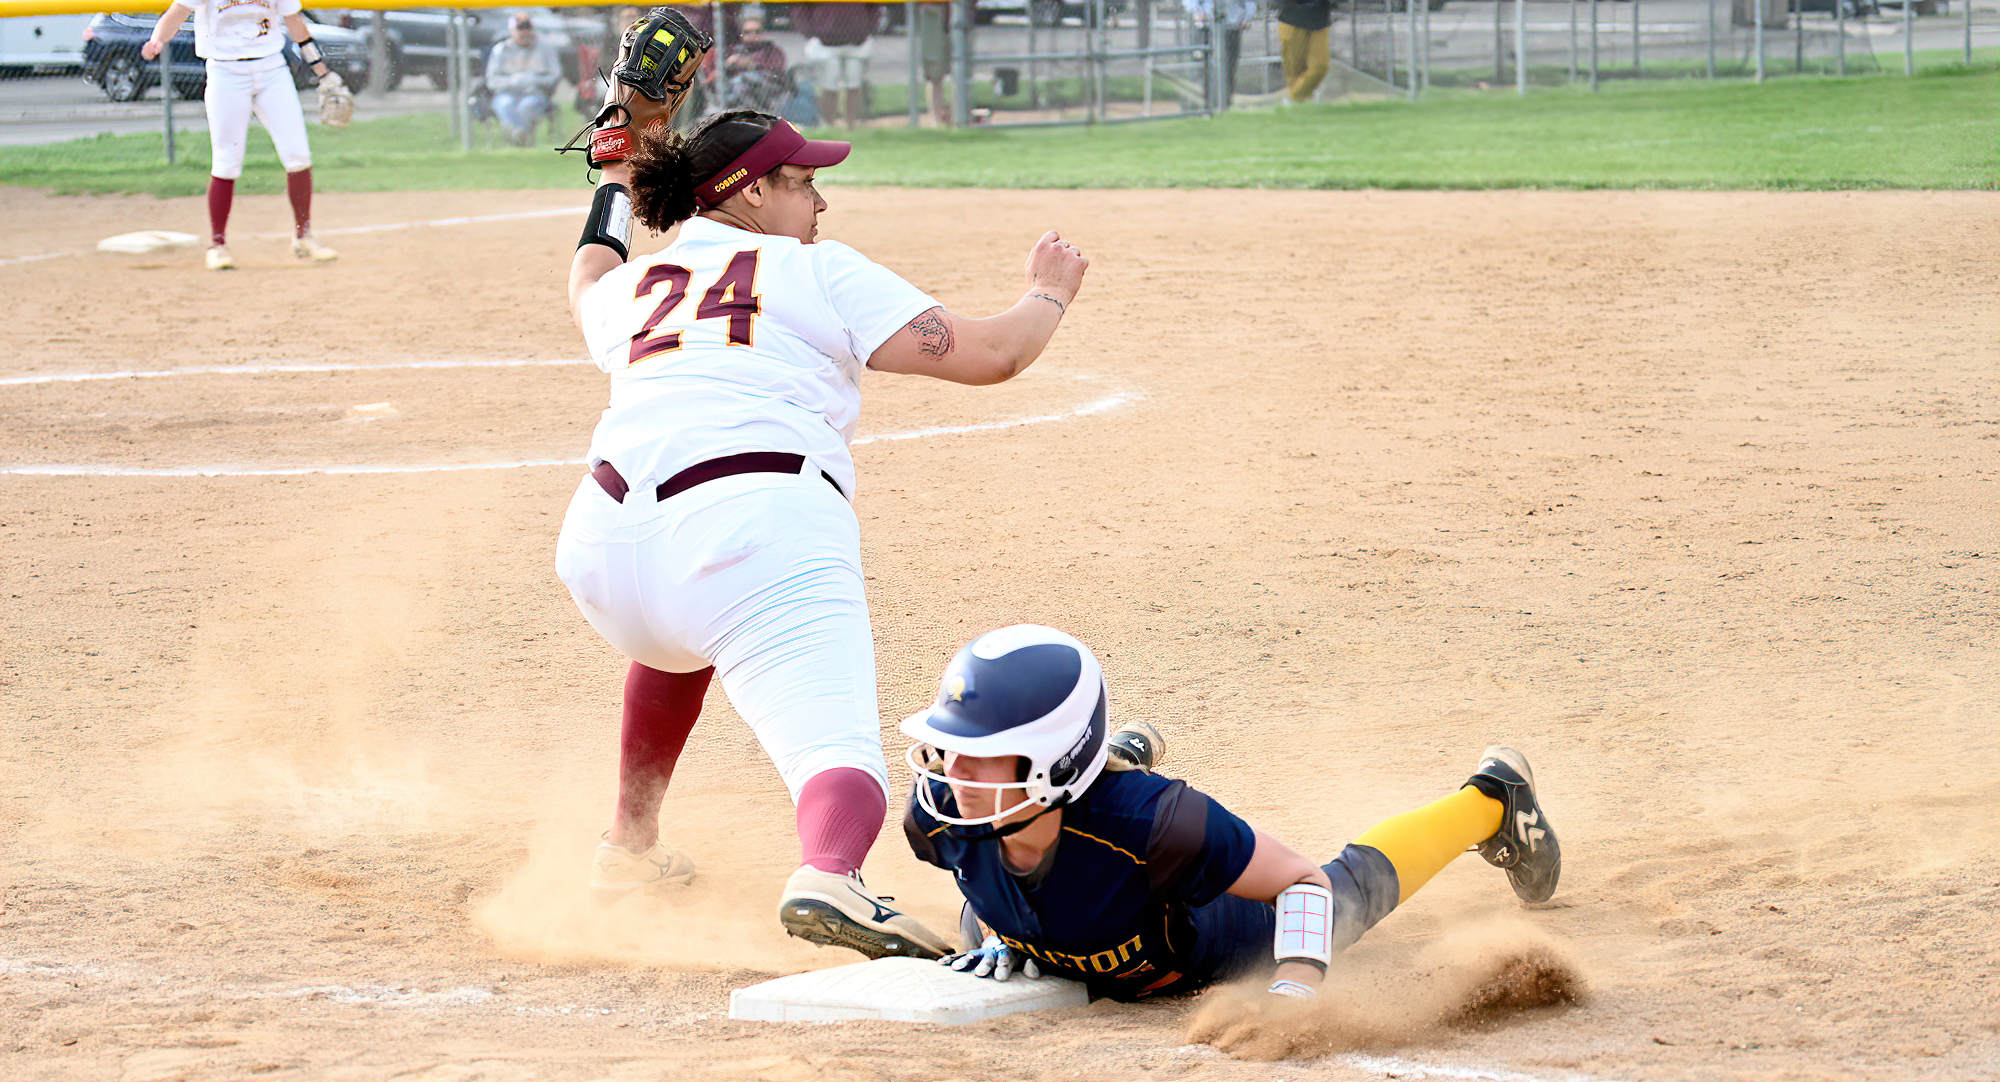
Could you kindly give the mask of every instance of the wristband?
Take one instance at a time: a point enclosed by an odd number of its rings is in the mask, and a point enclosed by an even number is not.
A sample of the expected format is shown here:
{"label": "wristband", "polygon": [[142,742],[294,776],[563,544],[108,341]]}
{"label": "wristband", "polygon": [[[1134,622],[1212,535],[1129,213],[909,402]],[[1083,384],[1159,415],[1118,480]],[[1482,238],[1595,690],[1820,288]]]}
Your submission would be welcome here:
{"label": "wristband", "polygon": [[1332,958],[1334,931],[1334,908],[1332,892],[1324,887],[1309,883],[1297,883],[1281,891],[1276,900],[1276,924],[1273,956],[1277,962],[1297,961],[1315,964],[1324,972]]}
{"label": "wristband", "polygon": [[296,43],[301,58],[307,66],[314,66],[324,63],[324,55],[314,39],[309,37],[303,41]]}
{"label": "wristband", "polygon": [[631,202],[628,189],[624,185],[605,182],[597,187],[578,248],[593,244],[603,245],[615,251],[621,261],[627,260],[632,229],[631,218]]}

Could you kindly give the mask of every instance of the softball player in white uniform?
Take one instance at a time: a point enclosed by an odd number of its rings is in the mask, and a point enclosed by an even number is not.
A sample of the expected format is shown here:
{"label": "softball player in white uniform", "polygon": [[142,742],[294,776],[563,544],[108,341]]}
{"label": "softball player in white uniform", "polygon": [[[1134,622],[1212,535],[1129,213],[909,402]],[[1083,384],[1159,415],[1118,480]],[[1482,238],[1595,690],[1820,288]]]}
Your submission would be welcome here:
{"label": "softball player in white uniform", "polygon": [[[839,242],[816,242],[816,216],[826,207],[811,184],[814,170],[844,160],[849,144],[808,141],[782,119],[740,111],[715,117],[686,140],[648,131],[631,160],[608,165],[571,271],[571,308],[598,365],[611,376],[611,396],[591,442],[592,469],[571,501],[557,550],[557,571],[591,625],[634,661],[627,677],[619,807],[592,869],[592,887],[609,898],[653,882],[691,879],[692,861],[659,841],[658,807],[713,671],[779,771],[796,803],[803,860],[782,891],[779,917],[790,934],[863,952],[936,957],[951,945],[866,890],[857,871],[882,825],[889,785],[880,745],[875,666],[852,499],[857,479],[848,446],[858,419],[862,366],[980,385],[1008,380],[1040,355],[1079,286],[1088,261],[1050,232],[1032,247],[1028,291],[1010,310],[983,320],[958,316],[900,277]],[[625,263],[630,216],[659,231],[680,222],[678,238],[659,254]]]}
{"label": "softball player in white uniform", "polygon": [[190,15],[194,18],[196,54],[205,59],[206,81],[205,102],[212,152],[208,202],[212,237],[205,264],[213,271],[235,268],[225,237],[235,182],[242,170],[250,118],[253,111],[269,133],[287,175],[287,188],[296,221],[291,253],[301,259],[323,262],[337,258],[337,253],[319,242],[310,230],[311,160],[303,113],[282,46],[288,34],[323,81],[331,75],[310,35],[300,0],[175,0],[158,22],[151,39],[142,46],[142,56],[152,61]]}

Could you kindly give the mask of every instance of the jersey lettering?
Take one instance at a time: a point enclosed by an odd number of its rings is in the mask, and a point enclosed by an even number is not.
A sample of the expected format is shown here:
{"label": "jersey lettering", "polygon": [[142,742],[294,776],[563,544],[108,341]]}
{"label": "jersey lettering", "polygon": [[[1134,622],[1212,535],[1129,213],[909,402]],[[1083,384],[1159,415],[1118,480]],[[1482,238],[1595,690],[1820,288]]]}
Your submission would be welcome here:
{"label": "jersey lettering", "polygon": [[[1135,955],[1144,951],[1143,936],[1136,935],[1116,946],[1086,955],[1069,954],[1001,935],[1001,940],[1014,949],[1052,965],[1073,969],[1079,972],[1111,973]],[[1132,973],[1148,971],[1150,965],[1143,965]]]}

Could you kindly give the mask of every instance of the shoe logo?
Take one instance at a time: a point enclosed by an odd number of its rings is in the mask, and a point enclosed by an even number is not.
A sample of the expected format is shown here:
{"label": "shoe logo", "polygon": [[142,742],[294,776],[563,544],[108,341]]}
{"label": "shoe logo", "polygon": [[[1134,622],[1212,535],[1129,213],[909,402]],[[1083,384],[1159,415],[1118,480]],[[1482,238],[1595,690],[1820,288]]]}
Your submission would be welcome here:
{"label": "shoe logo", "polygon": [[891,918],[901,916],[900,912],[883,905],[881,900],[857,890],[853,890],[856,897],[870,905],[873,909],[873,915],[871,919],[877,923],[884,923]]}
{"label": "shoe logo", "polygon": [[1531,852],[1537,849],[1539,841],[1546,836],[1546,831],[1533,825],[1539,821],[1538,811],[1522,810],[1515,813],[1517,835],[1525,839]]}

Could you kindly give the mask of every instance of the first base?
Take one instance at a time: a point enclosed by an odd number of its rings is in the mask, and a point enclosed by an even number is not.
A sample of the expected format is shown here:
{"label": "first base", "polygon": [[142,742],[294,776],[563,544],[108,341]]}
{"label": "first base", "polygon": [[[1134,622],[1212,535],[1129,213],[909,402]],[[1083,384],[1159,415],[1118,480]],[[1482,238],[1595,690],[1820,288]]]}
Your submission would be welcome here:
{"label": "first base", "polygon": [[730,1019],[781,1022],[822,1022],[878,1020],[958,1025],[1022,1011],[1087,1005],[1089,999],[1082,983],[1055,978],[1029,979],[1019,976],[1003,983],[949,970],[935,962],[905,957],[890,957],[835,968],[781,977],[731,992]]}
{"label": "first base", "polygon": [[189,247],[197,243],[198,238],[190,234],[161,230],[148,230],[122,234],[107,238],[97,244],[98,251],[132,254],[144,254],[168,248]]}

